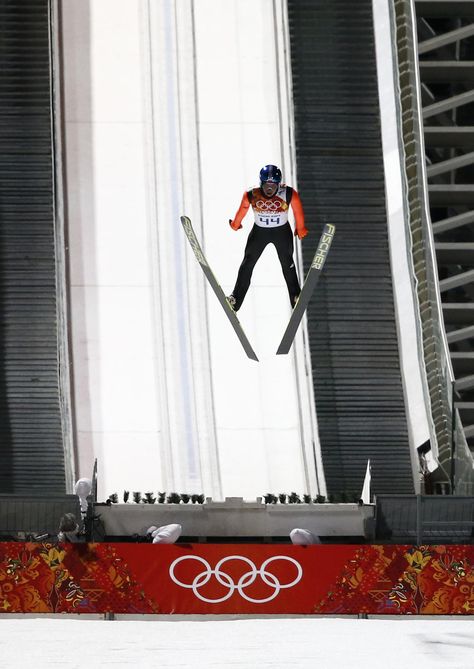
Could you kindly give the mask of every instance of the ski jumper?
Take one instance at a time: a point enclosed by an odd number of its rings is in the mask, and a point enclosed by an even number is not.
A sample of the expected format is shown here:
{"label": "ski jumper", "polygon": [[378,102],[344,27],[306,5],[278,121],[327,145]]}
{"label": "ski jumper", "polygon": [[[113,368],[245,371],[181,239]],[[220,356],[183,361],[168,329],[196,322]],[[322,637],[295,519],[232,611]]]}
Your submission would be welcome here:
{"label": "ski jumper", "polygon": [[293,308],[300,293],[300,287],[293,258],[293,234],[288,219],[288,214],[290,203],[295,217],[295,234],[302,240],[308,232],[305,226],[303,208],[299,195],[294,189],[281,183],[273,196],[267,198],[260,187],[256,187],[244,193],[239,209],[230,225],[235,230],[242,228],[242,221],[251,206],[254,213],[254,225],[249,235],[246,246],[243,261],[239,269],[236,283],[232,293],[235,299],[234,311],[238,311],[242,304],[250,284],[252,273],[255,265],[268,243],[273,243],[276,249],[288,290],[291,305]]}

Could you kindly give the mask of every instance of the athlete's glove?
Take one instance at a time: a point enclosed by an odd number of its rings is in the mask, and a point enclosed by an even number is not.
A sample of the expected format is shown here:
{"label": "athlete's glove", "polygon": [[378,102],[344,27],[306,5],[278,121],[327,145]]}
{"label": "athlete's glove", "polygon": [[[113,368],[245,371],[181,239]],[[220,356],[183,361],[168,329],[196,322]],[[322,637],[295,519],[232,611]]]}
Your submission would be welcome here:
{"label": "athlete's glove", "polygon": [[232,229],[236,231],[237,230],[242,228],[243,227],[241,223],[237,224],[237,225],[233,223],[233,222],[230,218],[229,220],[229,224]]}
{"label": "athlete's glove", "polygon": [[301,240],[308,234],[308,231],[306,227],[303,228],[299,230],[295,229],[294,234],[296,236]]}

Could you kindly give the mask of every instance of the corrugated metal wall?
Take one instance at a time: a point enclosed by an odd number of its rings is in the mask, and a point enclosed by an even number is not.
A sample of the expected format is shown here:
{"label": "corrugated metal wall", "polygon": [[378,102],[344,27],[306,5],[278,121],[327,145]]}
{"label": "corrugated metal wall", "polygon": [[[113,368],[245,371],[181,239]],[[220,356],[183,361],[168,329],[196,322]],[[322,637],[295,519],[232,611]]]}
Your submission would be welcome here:
{"label": "corrugated metal wall", "polygon": [[308,322],[315,394],[325,474],[329,493],[361,491],[368,458],[372,461],[373,492],[410,493],[414,489],[400,369],[389,256],[372,11],[372,0],[330,0],[288,0],[290,30],[298,182],[311,232],[303,244],[303,261],[307,272],[323,223],[335,223],[337,232],[323,276],[308,310]]}
{"label": "corrugated metal wall", "polygon": [[48,0],[1,0],[0,7],[0,347],[0,492],[29,492],[39,485],[43,491],[65,492],[65,470],[59,401],[54,220],[54,183],[52,134],[51,67]]}

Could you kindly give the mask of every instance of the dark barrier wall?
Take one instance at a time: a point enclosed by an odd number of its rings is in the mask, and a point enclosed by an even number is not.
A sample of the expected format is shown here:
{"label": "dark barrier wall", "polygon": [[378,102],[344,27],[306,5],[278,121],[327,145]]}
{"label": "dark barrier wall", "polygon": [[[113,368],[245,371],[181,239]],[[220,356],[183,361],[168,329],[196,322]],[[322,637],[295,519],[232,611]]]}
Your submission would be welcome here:
{"label": "dark barrier wall", "polygon": [[474,612],[474,546],[464,546],[322,545],[304,547],[281,545],[225,545],[77,544],[60,545],[23,543],[0,543],[0,611],[14,613],[70,613],[255,614],[457,614],[468,615]]}
{"label": "dark barrier wall", "polygon": [[323,463],[328,492],[336,494],[361,490],[369,458],[372,466],[372,491],[376,494],[410,494],[414,492],[394,309],[389,251],[373,21],[372,0],[288,0],[298,185],[308,222],[309,234],[302,244],[304,270],[308,270],[323,224],[335,224],[337,232],[320,282],[308,308],[308,332]]}
{"label": "dark barrier wall", "polygon": [[56,258],[55,197],[50,27],[50,0],[10,0],[0,3],[0,54],[2,65],[2,85],[0,89],[0,440],[0,489],[2,493],[65,492],[65,469],[59,385],[57,276]]}

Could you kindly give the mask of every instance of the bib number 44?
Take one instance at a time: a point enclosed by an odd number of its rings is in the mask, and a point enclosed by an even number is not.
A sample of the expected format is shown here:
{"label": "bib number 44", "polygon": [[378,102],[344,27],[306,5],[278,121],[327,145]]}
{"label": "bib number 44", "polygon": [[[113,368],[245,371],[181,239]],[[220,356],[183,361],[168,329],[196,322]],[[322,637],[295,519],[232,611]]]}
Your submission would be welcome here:
{"label": "bib number 44", "polygon": [[273,217],[267,217],[259,216],[259,220],[262,225],[270,225],[272,226],[279,225],[281,219],[277,216]]}

